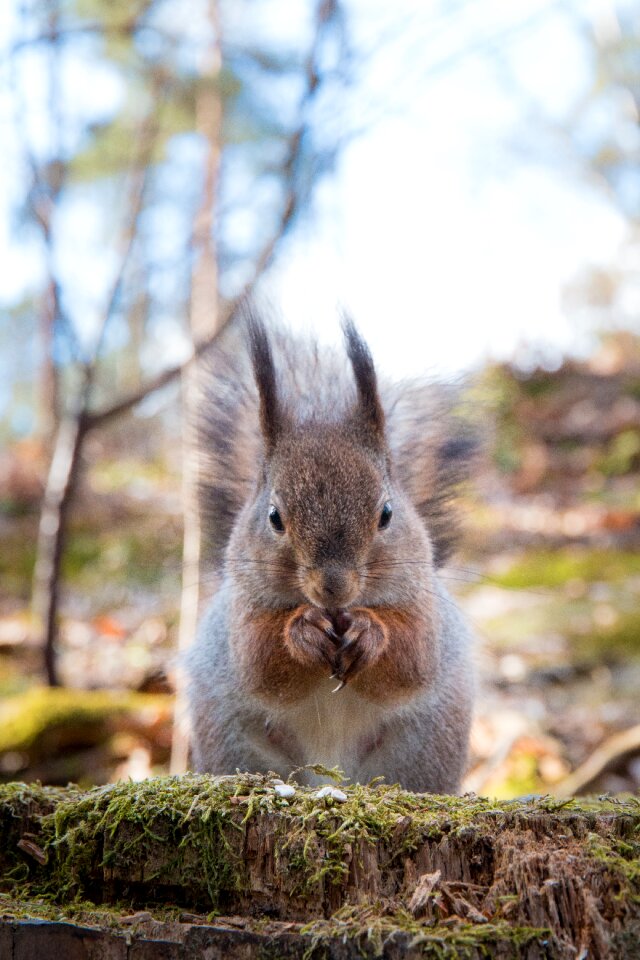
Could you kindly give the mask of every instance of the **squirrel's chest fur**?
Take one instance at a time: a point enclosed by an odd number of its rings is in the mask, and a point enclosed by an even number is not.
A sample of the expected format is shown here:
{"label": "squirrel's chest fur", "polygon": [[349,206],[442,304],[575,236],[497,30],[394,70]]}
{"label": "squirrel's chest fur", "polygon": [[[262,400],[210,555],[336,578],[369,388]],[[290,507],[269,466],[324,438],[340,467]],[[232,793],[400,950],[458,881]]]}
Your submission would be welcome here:
{"label": "squirrel's chest fur", "polygon": [[327,678],[318,685],[308,697],[290,706],[277,717],[276,724],[284,741],[283,747],[292,747],[304,764],[320,763],[328,767],[336,766],[347,772],[374,750],[382,737],[383,711],[380,706],[365,700],[347,686],[335,694],[336,680]]}

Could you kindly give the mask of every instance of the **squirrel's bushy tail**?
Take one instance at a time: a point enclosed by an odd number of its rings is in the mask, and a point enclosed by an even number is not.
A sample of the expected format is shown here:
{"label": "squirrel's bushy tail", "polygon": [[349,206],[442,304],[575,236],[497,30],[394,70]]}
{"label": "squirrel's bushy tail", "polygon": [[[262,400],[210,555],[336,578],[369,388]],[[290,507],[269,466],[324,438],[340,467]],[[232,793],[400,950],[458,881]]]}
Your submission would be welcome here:
{"label": "squirrel's bushy tail", "polygon": [[[215,567],[219,567],[237,515],[253,493],[261,467],[264,445],[260,424],[260,404],[248,348],[246,325],[241,316],[227,324],[204,361],[198,424],[201,503],[205,536],[205,554]],[[444,564],[455,546],[456,528],[453,500],[457,486],[466,478],[476,446],[473,430],[456,412],[461,391],[449,384],[417,380],[388,384],[381,380],[378,387],[386,421],[386,435],[397,483],[402,486],[423,519],[431,537],[437,566]],[[355,399],[354,373],[344,356],[307,338],[297,338],[270,323],[268,335],[273,356],[279,394],[294,420],[327,418],[333,420],[347,414]]]}

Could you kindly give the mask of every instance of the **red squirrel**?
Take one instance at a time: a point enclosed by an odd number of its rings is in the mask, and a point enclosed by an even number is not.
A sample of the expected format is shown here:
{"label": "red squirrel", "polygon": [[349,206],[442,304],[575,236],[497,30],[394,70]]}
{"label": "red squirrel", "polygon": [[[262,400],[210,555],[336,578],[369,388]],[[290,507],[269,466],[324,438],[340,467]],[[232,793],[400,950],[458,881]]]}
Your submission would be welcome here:
{"label": "red squirrel", "polygon": [[[346,357],[267,327],[250,308],[222,334],[212,354],[202,406],[203,500],[218,584],[187,660],[193,762],[197,770],[223,774],[241,770],[273,772],[284,778],[303,765],[337,766],[352,780],[365,783],[379,776],[415,792],[456,793],[465,769],[473,691],[469,630],[438,575],[456,539],[451,497],[470,460],[474,439],[452,412],[453,396],[445,387],[419,382],[380,386],[369,349],[350,320],[342,322]],[[318,782],[313,773],[303,772],[302,780]]]}

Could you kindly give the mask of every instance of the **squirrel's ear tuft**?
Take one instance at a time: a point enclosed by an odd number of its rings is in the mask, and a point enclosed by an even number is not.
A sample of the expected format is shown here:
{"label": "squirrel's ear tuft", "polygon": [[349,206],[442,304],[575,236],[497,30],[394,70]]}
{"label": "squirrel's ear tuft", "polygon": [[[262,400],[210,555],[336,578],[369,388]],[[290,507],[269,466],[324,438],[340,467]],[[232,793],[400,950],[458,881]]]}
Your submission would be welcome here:
{"label": "squirrel's ear tuft", "polygon": [[276,374],[270,342],[263,322],[249,305],[245,305],[243,311],[248,337],[249,352],[259,396],[260,425],[268,453],[272,451],[282,427],[282,410],[278,396]]}
{"label": "squirrel's ear tuft", "polygon": [[358,332],[350,317],[343,315],[342,320],[342,327],[348,356],[353,369],[357,387],[359,404],[358,414],[360,420],[364,425],[376,448],[382,450],[384,446],[384,432],[385,418],[383,408],[378,393],[376,372],[369,348]]}

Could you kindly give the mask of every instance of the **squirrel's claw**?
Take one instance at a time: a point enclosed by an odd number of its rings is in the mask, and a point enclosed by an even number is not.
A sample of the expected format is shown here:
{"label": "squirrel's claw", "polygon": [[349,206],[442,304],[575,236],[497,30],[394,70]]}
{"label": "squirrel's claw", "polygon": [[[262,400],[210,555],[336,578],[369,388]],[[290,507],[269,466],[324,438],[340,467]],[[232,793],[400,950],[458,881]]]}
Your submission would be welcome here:
{"label": "squirrel's claw", "polygon": [[305,620],[327,636],[333,643],[340,643],[342,638],[335,630],[333,624],[323,611],[315,607],[308,607],[304,614]]}
{"label": "squirrel's claw", "polygon": [[343,673],[343,681],[344,683],[354,675],[359,669],[362,662],[365,658],[363,649],[357,653],[352,661]]}
{"label": "squirrel's claw", "polygon": [[343,679],[341,679],[338,685],[332,691],[332,693],[336,693],[343,689],[345,685],[346,681]]}
{"label": "squirrel's claw", "polygon": [[321,653],[330,669],[334,670],[335,666],[334,660],[330,654],[326,650],[321,650]]}

